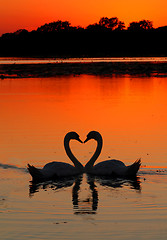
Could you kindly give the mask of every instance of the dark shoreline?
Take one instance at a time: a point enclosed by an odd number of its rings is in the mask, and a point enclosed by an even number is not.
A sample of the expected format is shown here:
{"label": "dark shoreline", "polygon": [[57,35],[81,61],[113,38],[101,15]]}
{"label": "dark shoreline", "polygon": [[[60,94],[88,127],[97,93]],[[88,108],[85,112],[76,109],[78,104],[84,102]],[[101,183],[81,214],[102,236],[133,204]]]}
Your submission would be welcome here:
{"label": "dark shoreline", "polygon": [[163,75],[167,77],[167,62],[115,62],[95,63],[64,63],[32,64],[0,64],[0,79],[11,78],[26,78],[35,77],[33,78],[40,77],[53,77],[63,75],[61,76],[76,75],[86,74],[89,75],[103,75],[110,76],[119,74],[120,75],[126,75],[124,74],[133,75],[141,75],[146,76],[159,75]]}

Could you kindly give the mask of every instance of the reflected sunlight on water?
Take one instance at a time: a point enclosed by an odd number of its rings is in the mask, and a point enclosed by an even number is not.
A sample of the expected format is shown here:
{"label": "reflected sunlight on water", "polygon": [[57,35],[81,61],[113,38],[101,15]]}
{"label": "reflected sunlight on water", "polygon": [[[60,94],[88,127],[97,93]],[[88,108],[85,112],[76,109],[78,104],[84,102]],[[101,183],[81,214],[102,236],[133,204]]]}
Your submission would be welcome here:
{"label": "reflected sunlight on water", "polygon": [[[160,239],[166,239],[167,232],[166,228],[167,216],[166,194],[167,186],[167,111],[167,82],[165,77],[131,77],[127,76],[103,77],[82,75],[68,77],[20,79],[6,79],[0,81],[0,107],[1,111],[0,126],[0,222],[2,229],[1,233],[2,239],[111,239]],[[63,179],[54,182],[50,181],[38,184],[30,182],[31,178],[26,169],[27,162],[39,167],[44,166],[47,162],[55,160],[71,163],[64,151],[63,139],[66,133],[73,130],[77,132],[84,141],[89,130],[97,130],[103,135],[104,147],[98,161],[115,158],[120,159],[127,165],[141,157],[143,166],[140,170],[137,178],[133,180],[98,178],[85,175],[69,179]],[[95,142],[91,141],[82,145],[75,141],[71,141],[71,148],[78,159],[84,164],[90,159],[96,146]]]}
{"label": "reflected sunlight on water", "polygon": [[0,57],[0,64],[42,64],[61,63],[90,63],[95,62],[93,63],[115,62],[165,62],[167,61],[167,57],[120,57],[110,58],[112,57],[104,58],[62,58],[33,58],[9,57]]}

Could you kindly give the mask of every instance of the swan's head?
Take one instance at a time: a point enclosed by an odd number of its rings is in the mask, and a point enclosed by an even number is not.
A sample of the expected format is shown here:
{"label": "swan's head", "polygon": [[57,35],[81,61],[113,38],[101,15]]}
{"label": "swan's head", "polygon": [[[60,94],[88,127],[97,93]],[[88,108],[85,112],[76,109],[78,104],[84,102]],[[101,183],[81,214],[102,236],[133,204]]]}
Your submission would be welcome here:
{"label": "swan's head", "polygon": [[79,141],[81,143],[83,143],[80,139],[79,135],[75,132],[70,132],[68,133],[67,133],[65,138],[69,140],[73,139]]}
{"label": "swan's head", "polygon": [[102,138],[100,133],[96,131],[90,131],[87,136],[86,140],[83,142],[85,143],[90,140],[93,139],[97,141],[101,140]]}

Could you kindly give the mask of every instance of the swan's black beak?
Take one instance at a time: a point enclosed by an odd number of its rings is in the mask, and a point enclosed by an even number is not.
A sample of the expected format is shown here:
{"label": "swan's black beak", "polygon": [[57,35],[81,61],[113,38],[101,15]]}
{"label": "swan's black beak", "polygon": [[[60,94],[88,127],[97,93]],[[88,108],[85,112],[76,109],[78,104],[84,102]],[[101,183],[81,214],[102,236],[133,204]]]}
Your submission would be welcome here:
{"label": "swan's black beak", "polygon": [[79,137],[78,140],[80,143],[83,143],[80,139]]}
{"label": "swan's black beak", "polygon": [[90,138],[85,138],[87,139],[83,142],[85,143],[90,140],[88,139]]}

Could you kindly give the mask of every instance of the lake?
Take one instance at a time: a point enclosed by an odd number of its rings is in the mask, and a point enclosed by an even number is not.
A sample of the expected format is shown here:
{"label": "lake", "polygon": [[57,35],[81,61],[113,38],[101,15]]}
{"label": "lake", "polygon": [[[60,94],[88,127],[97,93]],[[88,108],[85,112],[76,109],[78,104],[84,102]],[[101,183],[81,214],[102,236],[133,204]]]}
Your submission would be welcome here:
{"label": "lake", "polygon": [[[162,76],[135,76],[123,75],[103,76],[81,75],[75,76],[60,76],[48,78],[8,78],[0,80],[0,107],[1,111],[0,126],[0,213],[1,239],[7,240],[24,239],[137,239],[166,239],[167,235],[167,156],[167,78]],[[52,182],[50,181],[39,184],[32,184],[31,177],[26,168],[27,162],[41,168],[47,163],[55,160],[70,163],[64,149],[63,142],[65,134],[70,131],[76,131],[84,142],[90,130],[100,131],[104,142],[102,152],[97,162],[108,159],[120,159],[127,165],[133,163],[136,159],[141,158],[142,164],[136,180],[94,178],[85,174],[74,178]],[[71,141],[71,149],[83,165],[90,159],[96,147],[96,143],[92,140],[85,144],[81,144],[75,141]]]}

